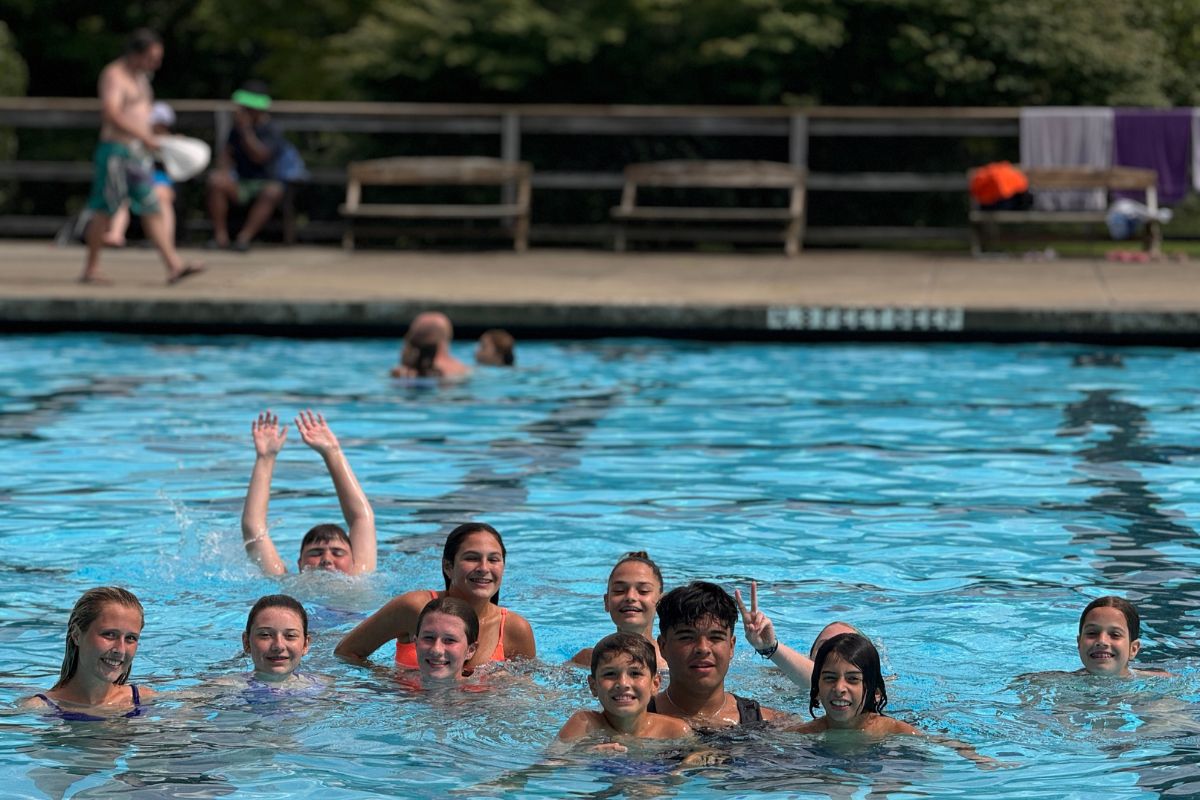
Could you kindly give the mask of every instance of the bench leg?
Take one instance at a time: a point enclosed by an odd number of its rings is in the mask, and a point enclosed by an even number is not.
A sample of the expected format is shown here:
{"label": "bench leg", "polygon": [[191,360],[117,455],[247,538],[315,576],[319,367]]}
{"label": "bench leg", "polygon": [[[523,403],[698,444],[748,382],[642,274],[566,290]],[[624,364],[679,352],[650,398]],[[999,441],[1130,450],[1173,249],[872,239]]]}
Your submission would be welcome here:
{"label": "bench leg", "polygon": [[525,215],[517,217],[514,227],[514,247],[517,252],[526,252],[528,248],[529,216]]}
{"label": "bench leg", "polygon": [[627,247],[626,232],[624,223],[618,223],[614,235],[613,246],[615,252],[624,252]]}
{"label": "bench leg", "polygon": [[794,219],[789,224],[785,232],[785,254],[789,257],[793,257],[797,256],[800,250],[800,230],[801,224],[799,219]]}
{"label": "bench leg", "polygon": [[1144,250],[1151,255],[1156,256],[1161,254],[1162,238],[1162,230],[1161,223],[1157,220],[1151,219],[1146,224],[1146,229],[1144,239]]}
{"label": "bench leg", "polygon": [[296,244],[296,235],[295,186],[289,183],[286,186],[284,195],[281,202],[281,212],[284,243],[290,246]]}
{"label": "bench leg", "polygon": [[343,235],[342,244],[344,250],[349,251],[353,251],[355,248],[355,240],[354,225],[352,221],[348,221]]}

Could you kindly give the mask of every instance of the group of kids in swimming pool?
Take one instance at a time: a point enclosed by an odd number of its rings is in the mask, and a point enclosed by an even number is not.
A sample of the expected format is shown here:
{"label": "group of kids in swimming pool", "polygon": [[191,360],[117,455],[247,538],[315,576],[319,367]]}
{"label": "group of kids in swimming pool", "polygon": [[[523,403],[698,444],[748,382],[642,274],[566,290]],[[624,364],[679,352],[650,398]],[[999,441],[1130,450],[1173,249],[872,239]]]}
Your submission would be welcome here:
{"label": "group of kids in swimming pool", "polygon": [[[575,712],[558,733],[563,742],[583,741],[602,749],[622,749],[632,738],[675,739],[710,730],[762,721],[805,734],[852,730],[869,737],[921,733],[915,727],[883,714],[888,698],[877,649],[869,639],[844,622],[833,622],[820,632],[807,656],[779,642],[769,617],[758,608],[757,587],[751,583],[749,609],[739,591],[733,596],[715,584],[699,581],[666,592],[661,571],[645,552],[623,555],[610,573],[602,601],[618,630],[570,659],[589,670],[588,684],[601,709]],[[472,522],[457,526],[446,539],[441,562],[445,589],[412,591],[395,597],[345,635],[334,650],[343,659],[363,666],[378,648],[395,641],[394,661],[410,687],[480,686],[493,662],[536,657],[534,633],[524,617],[499,605],[507,553],[500,533],[485,523]],[[70,719],[85,720],[138,715],[152,690],[127,683],[144,621],[143,609],[134,594],[112,586],[85,591],[69,615],[61,676],[52,688],[25,701]],[[349,530],[333,524],[317,525],[303,537],[297,567],[360,574],[376,568],[375,516],[336,438],[321,415],[305,411],[294,420],[304,442],[321,455],[329,471]],[[277,594],[259,598],[250,611],[241,642],[255,669],[247,680],[275,688],[311,684],[319,679],[298,670],[311,642],[305,608],[292,597]],[[1120,678],[1165,672],[1130,668],[1141,646],[1137,608],[1122,598],[1106,595],[1090,602],[1080,617],[1077,642],[1082,674]],[[269,575],[286,572],[266,527],[267,506],[274,463],[288,432],[269,411],[252,422],[256,456],[241,523],[248,555]],[[809,722],[726,691],[725,679],[733,656],[739,612],[747,642],[797,684],[809,687]],[[995,764],[961,743],[942,740],[981,765]]]}

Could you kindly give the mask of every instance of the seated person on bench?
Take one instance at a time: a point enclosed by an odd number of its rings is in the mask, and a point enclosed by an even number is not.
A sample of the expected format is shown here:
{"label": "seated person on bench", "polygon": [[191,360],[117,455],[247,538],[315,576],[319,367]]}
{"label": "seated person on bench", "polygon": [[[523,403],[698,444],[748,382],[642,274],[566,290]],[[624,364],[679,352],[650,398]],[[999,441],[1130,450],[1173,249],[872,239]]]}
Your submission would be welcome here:
{"label": "seated person on bench", "polygon": [[[260,81],[249,81],[231,97],[237,105],[233,126],[225,145],[217,154],[216,167],[209,175],[207,201],[213,228],[213,237],[208,244],[209,249],[230,248],[240,252],[248,252],[251,242],[272,214],[285,194],[285,183],[276,177],[275,163],[286,147],[286,141],[267,113],[271,104],[266,85]],[[231,242],[228,227],[229,207],[231,203],[242,205],[251,203],[245,222],[235,240]]]}

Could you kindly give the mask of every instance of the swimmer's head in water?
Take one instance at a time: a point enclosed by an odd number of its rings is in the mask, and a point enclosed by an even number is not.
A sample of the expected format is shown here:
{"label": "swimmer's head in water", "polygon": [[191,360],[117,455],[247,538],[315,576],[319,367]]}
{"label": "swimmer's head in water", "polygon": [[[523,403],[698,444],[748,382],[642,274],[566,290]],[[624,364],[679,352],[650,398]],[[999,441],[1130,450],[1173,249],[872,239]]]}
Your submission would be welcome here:
{"label": "swimmer's head in water", "polygon": [[350,539],[346,531],[336,524],[320,524],[309,530],[302,540],[298,562],[299,569],[303,571],[316,569],[352,573],[354,568],[354,559]]}
{"label": "swimmer's head in water", "polygon": [[438,377],[441,373],[436,364],[436,359],[440,346],[436,341],[410,340],[404,344],[401,355],[401,364],[417,377]]}
{"label": "swimmer's head in water", "polygon": [[298,617],[301,623],[302,634],[308,637],[308,619],[307,614],[302,604],[291,596],[282,594],[274,594],[261,597],[252,607],[247,618],[245,633],[249,634],[255,621],[256,616],[262,611],[269,608],[282,608],[294,612]]}
{"label": "swimmer's head in water", "polygon": [[684,586],[675,588],[663,596],[656,605],[661,634],[665,635],[673,628],[683,625],[692,625],[707,619],[712,619],[731,632],[736,624],[738,613],[734,599],[721,586],[703,581],[695,581]]}
{"label": "swimmer's head in water", "polygon": [[617,719],[635,719],[646,713],[649,704],[660,687],[661,680],[657,672],[657,657],[653,647],[644,637],[631,633],[620,632],[604,637],[593,648],[588,686],[592,693],[599,701],[610,724]]}
{"label": "swimmer's head in water", "polygon": [[256,674],[268,680],[281,680],[293,674],[308,651],[311,641],[308,631],[308,617],[301,603],[287,595],[277,594],[262,597],[254,605],[248,615],[246,628],[243,635],[243,649],[251,656]]}
{"label": "swimmer's head in water", "polygon": [[677,683],[694,691],[716,691],[722,688],[732,660],[736,642],[734,631],[738,612],[734,600],[723,588],[711,583],[698,581],[672,590],[663,596],[657,605],[660,633],[658,640],[660,650],[671,671],[672,686]]}
{"label": "swimmer's head in water", "polygon": [[858,633],[841,633],[825,641],[818,650],[815,658],[811,681],[809,709],[812,716],[821,702],[822,692],[834,678],[846,679],[840,670],[833,669],[837,664],[851,665],[859,683],[861,708],[857,713],[881,713],[888,702],[878,651],[870,640]]}
{"label": "swimmer's head in water", "polygon": [[[68,682],[77,672],[79,663],[79,641],[87,632],[108,605],[113,604],[135,610],[139,618],[144,621],[144,609],[135,595],[121,587],[98,587],[85,591],[77,601],[68,619],[64,657],[58,682],[51,688],[59,688]],[[124,665],[122,672],[114,682],[118,684],[126,684],[132,665],[132,659],[128,659]]]}
{"label": "swimmer's head in water", "polygon": [[836,635],[843,633],[856,633],[862,635],[858,629],[847,623],[840,621],[836,621],[828,624],[819,632],[810,649],[809,655],[810,659],[815,659],[816,653],[824,642]]}
{"label": "swimmer's head in water", "polygon": [[625,655],[633,662],[646,668],[651,676],[657,675],[657,655],[653,645],[641,635],[622,632],[618,632],[604,637],[593,647],[590,667],[592,677],[595,677],[601,664],[617,655]]}
{"label": "swimmer's head in water", "polygon": [[461,678],[466,663],[475,655],[479,636],[479,620],[471,606],[462,600],[444,595],[429,601],[419,614],[414,642],[418,667],[424,679],[445,680]]}
{"label": "swimmer's head in water", "polygon": [[1080,619],[1077,643],[1080,659],[1086,671],[1092,674],[1127,677],[1131,674],[1127,665],[1140,652],[1140,616],[1135,606],[1125,599],[1114,596],[1105,596],[1093,600],[1084,610]]}
{"label": "swimmer's head in water", "polygon": [[476,363],[493,366],[513,366],[515,362],[515,339],[511,334],[502,329],[489,329],[480,336],[475,353]]}
{"label": "swimmer's head in water", "polygon": [[506,560],[506,550],[500,533],[492,526],[479,522],[469,522],[458,526],[448,535],[443,551],[442,567],[446,590],[450,590],[456,578],[462,579],[464,590],[470,592],[476,589],[491,592],[490,601],[499,605],[500,595],[500,585]]}
{"label": "swimmer's head in water", "polygon": [[652,624],[656,611],[656,606],[663,593],[663,578],[659,568],[643,550],[626,554],[617,563],[609,575],[604,596],[604,607],[618,627],[631,632],[637,632]]}

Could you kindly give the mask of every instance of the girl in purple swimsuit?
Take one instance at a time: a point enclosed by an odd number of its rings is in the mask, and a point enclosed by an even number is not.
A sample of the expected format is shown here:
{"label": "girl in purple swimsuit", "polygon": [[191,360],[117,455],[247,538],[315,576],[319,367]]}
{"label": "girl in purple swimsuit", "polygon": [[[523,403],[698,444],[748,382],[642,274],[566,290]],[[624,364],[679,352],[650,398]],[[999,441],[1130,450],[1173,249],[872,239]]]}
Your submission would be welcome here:
{"label": "girl in purple swimsuit", "polygon": [[47,709],[67,720],[84,721],[99,721],[123,716],[132,717],[142,713],[142,700],[154,694],[152,690],[127,683],[144,623],[143,609],[137,598],[125,589],[114,587],[98,587],[86,591],[75,604],[68,621],[65,652],[59,680],[52,688],[25,701],[26,707]]}

